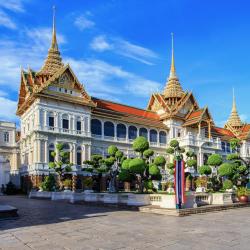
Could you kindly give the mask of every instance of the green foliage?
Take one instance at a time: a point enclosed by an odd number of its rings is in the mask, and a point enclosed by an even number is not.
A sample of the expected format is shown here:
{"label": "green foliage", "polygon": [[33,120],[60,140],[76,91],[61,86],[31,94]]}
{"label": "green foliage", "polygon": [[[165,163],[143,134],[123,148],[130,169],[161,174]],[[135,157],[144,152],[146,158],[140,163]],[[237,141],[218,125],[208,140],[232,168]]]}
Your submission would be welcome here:
{"label": "green foliage", "polygon": [[148,159],[149,158],[154,155],[154,151],[152,149],[148,149],[143,152],[143,156]]}
{"label": "green foliage", "polygon": [[129,164],[131,160],[132,159],[127,159],[123,161],[121,168],[125,170],[129,170]]}
{"label": "green foliage", "polygon": [[198,170],[199,174],[208,176],[209,175],[212,173],[212,170],[210,166],[204,165],[200,167],[199,168]]}
{"label": "green foliage", "polygon": [[123,153],[122,151],[118,150],[115,154],[115,158],[121,160],[122,159],[124,154]]}
{"label": "green foliage", "polygon": [[248,195],[249,192],[248,192],[247,188],[243,187],[239,187],[237,190],[237,196],[240,197],[238,196],[243,196]]}
{"label": "green foliage", "polygon": [[227,160],[229,160],[230,161],[239,159],[239,155],[234,153],[232,154],[227,155]]}
{"label": "green foliage", "polygon": [[102,155],[97,154],[93,154],[92,156],[91,154],[91,160],[95,162],[99,162],[99,160],[101,160],[103,158]]}
{"label": "green foliage", "polygon": [[158,166],[153,164],[150,166],[149,167],[149,174],[153,176],[156,176],[160,174],[160,170]]}
{"label": "green foliage", "polygon": [[240,144],[240,140],[236,138],[234,138],[230,140],[230,146],[232,150],[236,150],[237,148]]}
{"label": "green foliage", "polygon": [[179,149],[180,153],[185,153],[185,148],[181,147]]}
{"label": "green foliage", "polygon": [[55,177],[53,175],[50,175],[46,176],[44,180],[41,184],[40,187],[41,187],[43,191],[53,191],[55,189],[56,183]]}
{"label": "green foliage", "polygon": [[166,149],[166,152],[169,154],[173,154],[174,153],[174,149],[170,147]]}
{"label": "green foliage", "polygon": [[110,157],[106,159],[105,158],[104,162],[107,167],[109,167],[113,166],[115,162],[115,158],[114,157]]}
{"label": "green foliage", "polygon": [[170,175],[173,175],[174,173],[174,169],[170,169],[169,172]]}
{"label": "green foliage", "polygon": [[134,180],[134,175],[131,174],[128,170],[122,169],[118,176],[118,179],[123,182],[130,182]]}
{"label": "green foliage", "polygon": [[146,190],[152,190],[154,187],[153,182],[150,180],[146,181],[145,180],[144,186]]}
{"label": "green foliage", "polygon": [[139,137],[138,137],[134,140],[133,144],[132,148],[133,146],[134,151],[141,153],[142,156],[143,152],[149,148],[149,144],[147,139],[145,137],[141,136]]}
{"label": "green foliage", "polygon": [[245,174],[243,173],[247,172],[248,168],[244,165],[242,165],[238,167],[238,170],[240,174]]}
{"label": "green foliage", "polygon": [[141,176],[144,172],[146,167],[146,165],[143,159],[137,158],[133,159],[129,162],[129,170],[134,174],[141,174]]}
{"label": "green foliage", "polygon": [[[104,165],[101,166],[96,170],[100,173],[107,173],[108,171],[108,170],[107,166],[102,166]],[[92,170],[93,170],[93,169],[92,168]]]}
{"label": "green foliage", "polygon": [[225,177],[223,176],[230,178],[234,175],[234,165],[230,163],[224,163],[219,167],[218,172],[220,176]]}
{"label": "green foliage", "polygon": [[217,154],[212,154],[214,155],[210,155],[208,158],[207,164],[211,166],[218,166],[222,164],[223,160],[221,155]]}
{"label": "green foliage", "polygon": [[178,148],[179,146],[179,142],[176,140],[171,140],[170,143],[170,147],[174,148]]}
{"label": "green foliage", "polygon": [[118,148],[116,146],[112,145],[108,147],[108,154],[111,156],[115,157],[115,155],[118,150]]}
{"label": "green foliage", "polygon": [[167,168],[172,169],[174,169],[175,165],[174,163],[168,163],[167,166]]}
{"label": "green foliage", "polygon": [[15,185],[10,181],[6,184],[5,194],[9,195],[13,195],[17,193],[17,189]]}
{"label": "green foliage", "polygon": [[233,188],[233,184],[231,180],[225,180],[223,183],[223,189],[226,189],[224,190],[228,189],[232,189]]}
{"label": "green foliage", "polygon": [[164,167],[166,163],[166,160],[164,156],[158,156],[154,159],[154,163],[157,167],[158,166]]}
{"label": "green foliage", "polygon": [[192,151],[188,151],[186,154],[187,157],[191,158],[195,156],[195,153]]}
{"label": "green foliage", "polygon": [[196,167],[197,165],[197,160],[193,159],[189,159],[189,161],[188,159],[186,163],[188,167]]}

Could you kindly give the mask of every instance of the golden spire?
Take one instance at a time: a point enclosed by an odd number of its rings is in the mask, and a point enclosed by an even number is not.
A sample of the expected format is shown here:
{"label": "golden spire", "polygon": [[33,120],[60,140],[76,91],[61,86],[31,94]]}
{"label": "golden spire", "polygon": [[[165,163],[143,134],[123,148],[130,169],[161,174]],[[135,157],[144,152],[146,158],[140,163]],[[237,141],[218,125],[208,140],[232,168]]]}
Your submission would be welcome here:
{"label": "golden spire", "polygon": [[172,41],[172,57],[171,61],[170,76],[168,77],[176,77],[176,72],[174,60],[174,35],[175,34],[171,33]]}
{"label": "golden spire", "polygon": [[58,47],[56,35],[55,15],[55,6],[53,6],[53,22],[52,35],[51,46],[48,52],[48,55],[41,70],[40,69],[39,74],[53,75],[59,69],[63,67],[62,59],[60,55],[60,53]]}
{"label": "golden spire", "polygon": [[232,107],[231,114],[227,122],[227,125],[229,125],[234,128],[235,127],[241,127],[242,125],[242,123],[237,111],[236,102],[234,91],[234,88],[233,90],[233,103]]}
{"label": "golden spire", "polygon": [[174,37],[173,33],[171,33],[172,39],[172,56],[171,61],[170,74],[164,90],[163,94],[165,98],[171,98],[174,99],[170,102],[173,104],[177,101],[182,97],[184,93],[178,79],[176,72],[174,58]]}

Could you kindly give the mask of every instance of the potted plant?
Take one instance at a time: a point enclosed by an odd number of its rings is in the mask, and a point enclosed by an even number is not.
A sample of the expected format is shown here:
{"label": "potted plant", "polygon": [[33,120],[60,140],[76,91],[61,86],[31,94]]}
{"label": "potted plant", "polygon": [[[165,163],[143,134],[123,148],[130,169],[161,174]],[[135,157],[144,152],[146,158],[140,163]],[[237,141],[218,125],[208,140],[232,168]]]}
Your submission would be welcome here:
{"label": "potted plant", "polygon": [[69,191],[71,189],[72,181],[69,179],[65,179],[63,182],[64,189],[65,191]]}
{"label": "potted plant", "polygon": [[243,187],[239,187],[237,191],[237,195],[239,200],[239,202],[243,203],[247,203],[248,201],[248,192],[247,188]]}
{"label": "potted plant", "polygon": [[204,178],[200,177],[195,181],[196,187],[197,185],[196,192],[201,193],[206,192],[206,187],[205,189],[206,185],[207,182]]}

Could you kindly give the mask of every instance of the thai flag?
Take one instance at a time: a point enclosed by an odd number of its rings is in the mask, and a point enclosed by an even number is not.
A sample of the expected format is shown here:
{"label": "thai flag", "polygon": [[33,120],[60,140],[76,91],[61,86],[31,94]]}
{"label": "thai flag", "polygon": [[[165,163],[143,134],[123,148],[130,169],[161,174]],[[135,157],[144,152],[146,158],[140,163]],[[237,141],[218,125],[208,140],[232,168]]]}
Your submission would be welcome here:
{"label": "thai flag", "polygon": [[175,187],[176,203],[179,207],[180,208],[182,203],[183,205],[185,202],[185,162],[182,160],[178,160],[176,161],[175,162],[175,168],[174,181]]}

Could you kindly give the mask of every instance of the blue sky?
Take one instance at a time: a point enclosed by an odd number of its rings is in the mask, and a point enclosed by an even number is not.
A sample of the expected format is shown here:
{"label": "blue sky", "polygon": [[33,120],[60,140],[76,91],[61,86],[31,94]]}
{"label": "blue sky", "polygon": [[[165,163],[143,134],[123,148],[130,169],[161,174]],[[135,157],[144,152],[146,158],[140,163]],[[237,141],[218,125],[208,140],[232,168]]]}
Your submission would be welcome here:
{"label": "blue sky", "polygon": [[29,66],[36,71],[42,66],[50,44],[52,16],[52,6],[56,5],[56,18],[59,46],[64,62],[70,64],[79,79],[91,95],[144,108],[146,107],[151,93],[163,90],[169,73],[171,53],[171,32],[175,33],[175,57],[177,73],[184,89],[193,92],[200,106],[208,106],[217,125],[223,126],[231,111],[232,99],[232,88],[235,88],[238,110],[243,120],[249,123],[250,117],[249,104],[250,82],[250,17],[249,12],[250,2],[242,0],[235,1],[227,0],[215,1],[177,0],[76,0],[72,1],[64,0],[49,0],[45,1],[31,0],[0,0],[0,59],[1,63],[0,84],[0,120],[19,121],[15,114],[17,97],[20,81],[20,66],[25,69]]}

